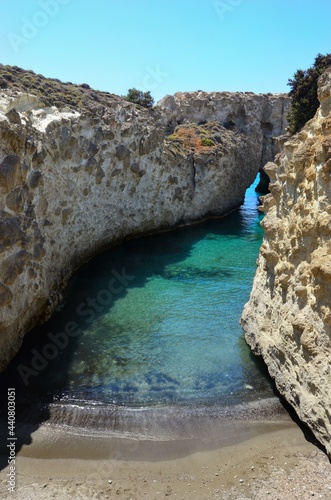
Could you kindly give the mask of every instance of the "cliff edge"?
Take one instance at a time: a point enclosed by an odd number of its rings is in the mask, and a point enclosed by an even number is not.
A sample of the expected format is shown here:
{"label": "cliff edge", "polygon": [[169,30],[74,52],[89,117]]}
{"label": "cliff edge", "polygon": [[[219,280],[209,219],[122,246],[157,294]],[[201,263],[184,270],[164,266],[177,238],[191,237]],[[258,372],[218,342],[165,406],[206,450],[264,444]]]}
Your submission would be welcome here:
{"label": "cliff edge", "polygon": [[266,215],[262,223],[265,234],[258,261],[258,266],[250,298],[244,309],[241,322],[246,334],[246,340],[255,353],[262,355],[279,390],[295,409],[301,419],[306,422],[331,456],[331,292],[331,86],[331,68],[319,78],[318,94],[320,106],[315,116],[303,129],[284,144],[283,150],[276,158],[275,163],[268,163],[265,168],[271,180],[270,188],[271,194],[264,197],[263,207]]}
{"label": "cliff edge", "polygon": [[95,91],[86,84],[78,85],[51,80],[19,68],[0,65],[0,371],[19,349],[24,334],[38,322],[47,319],[61,299],[61,292],[75,269],[98,252],[126,238],[190,223],[208,216],[222,216],[243,204],[245,191],[253,181],[266,154],[271,161],[275,135],[283,131],[289,99],[286,95],[266,95],[215,93],[189,93],[174,97],[168,96],[155,107],[149,110],[128,102],[115,95]]}

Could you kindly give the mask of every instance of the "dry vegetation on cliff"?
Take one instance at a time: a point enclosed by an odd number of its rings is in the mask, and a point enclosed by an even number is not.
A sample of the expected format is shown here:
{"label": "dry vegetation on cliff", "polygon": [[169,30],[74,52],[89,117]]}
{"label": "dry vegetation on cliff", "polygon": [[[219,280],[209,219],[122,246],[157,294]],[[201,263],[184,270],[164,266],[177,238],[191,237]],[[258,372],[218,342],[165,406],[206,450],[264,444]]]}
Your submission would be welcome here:
{"label": "dry vegetation on cliff", "polygon": [[14,94],[18,92],[26,92],[37,97],[43,102],[45,106],[55,106],[61,109],[65,107],[69,107],[81,110],[85,109],[90,110],[97,107],[109,106],[115,98],[120,99],[116,95],[105,92],[92,89],[89,85],[85,83],[78,85],[68,82],[64,83],[57,79],[53,78],[47,78],[30,70],[25,70],[16,66],[5,66],[0,63],[0,89],[5,90],[7,93]]}
{"label": "dry vegetation on cliff", "polygon": [[174,131],[175,132],[166,138],[171,142],[173,146],[187,154],[194,152],[203,152],[208,153],[220,148],[219,146],[226,142],[231,134],[218,122],[214,121],[210,121],[202,125],[198,125],[194,123],[184,124],[177,126]]}

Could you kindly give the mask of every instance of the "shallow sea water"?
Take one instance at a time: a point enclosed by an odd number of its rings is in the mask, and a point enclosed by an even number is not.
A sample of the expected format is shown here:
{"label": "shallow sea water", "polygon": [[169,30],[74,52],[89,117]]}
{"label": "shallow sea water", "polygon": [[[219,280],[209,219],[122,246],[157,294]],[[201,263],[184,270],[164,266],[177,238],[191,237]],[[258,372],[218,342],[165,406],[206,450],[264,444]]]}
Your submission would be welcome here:
{"label": "shallow sea water", "polygon": [[[34,329],[25,339],[24,347],[2,376],[2,383],[22,386],[21,398],[36,401],[56,402],[62,406],[76,404],[113,405],[129,408],[188,405],[201,406],[213,404],[230,406],[273,396],[273,387],[264,367],[251,353],[244,340],[239,321],[244,304],[248,300],[263,234],[260,224],[262,215],[258,212],[258,196],[255,192],[256,181],[246,192],[245,203],[239,210],[221,219],[213,219],[174,231],[129,241],[96,257],[75,274],[69,284],[63,303],[47,323]],[[64,348],[65,328],[73,323],[76,334]],[[38,354],[49,356],[43,368],[29,372],[33,358],[40,367],[44,364]],[[25,382],[18,373],[19,366]]]}

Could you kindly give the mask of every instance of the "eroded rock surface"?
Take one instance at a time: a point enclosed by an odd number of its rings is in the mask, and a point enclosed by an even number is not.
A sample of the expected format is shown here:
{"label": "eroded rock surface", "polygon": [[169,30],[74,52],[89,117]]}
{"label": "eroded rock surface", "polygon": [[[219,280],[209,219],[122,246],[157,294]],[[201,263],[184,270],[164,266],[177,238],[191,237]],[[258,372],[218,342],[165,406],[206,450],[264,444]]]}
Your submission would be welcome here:
{"label": "eroded rock surface", "polygon": [[0,369],[4,368],[20,346],[24,334],[37,322],[47,318],[61,299],[61,292],[72,272],[90,257],[124,238],[189,223],[210,215],[224,215],[242,204],[246,188],[252,183],[263,161],[272,159],[273,136],[283,132],[288,104],[287,96],[217,93],[193,93],[168,96],[155,108],[148,110],[132,104],[116,96],[91,90],[88,85],[76,86],[46,79],[15,67],[10,70],[2,65],[0,100]]}
{"label": "eroded rock surface", "polygon": [[319,93],[320,107],[315,116],[302,131],[286,142],[283,150],[274,163],[268,163],[265,168],[271,180],[270,189],[272,193],[264,198],[264,208],[266,215],[262,223],[265,231],[264,241],[262,245],[250,300],[246,305],[242,317],[242,325],[246,333],[246,340],[255,352],[262,355],[280,391],[293,406],[302,420],[306,422],[331,455],[330,437],[331,433],[331,136],[331,69],[319,78]]}

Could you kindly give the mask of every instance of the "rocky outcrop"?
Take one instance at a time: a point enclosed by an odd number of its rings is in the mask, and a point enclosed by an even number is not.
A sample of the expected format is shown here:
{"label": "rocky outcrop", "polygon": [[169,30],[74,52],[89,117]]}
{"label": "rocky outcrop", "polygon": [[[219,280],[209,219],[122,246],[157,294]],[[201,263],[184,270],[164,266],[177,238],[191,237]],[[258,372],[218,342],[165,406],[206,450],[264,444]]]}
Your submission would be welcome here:
{"label": "rocky outcrop", "polygon": [[171,110],[173,123],[191,122],[201,124],[211,121],[216,121],[220,123],[228,130],[246,135],[251,155],[248,159],[261,168],[279,152],[278,142],[272,139],[283,134],[287,125],[286,117],[289,109],[290,101],[289,96],[282,94],[255,94],[251,92],[240,92],[236,93],[228,92],[179,92],[171,96],[165,96],[157,105]]}
{"label": "rocky outcrop", "polygon": [[284,144],[284,149],[273,163],[268,163],[265,168],[271,180],[270,188],[271,194],[265,197],[263,205],[266,215],[262,223],[265,233],[251,295],[242,315],[242,325],[246,333],[247,341],[255,353],[262,355],[280,391],[295,409],[302,420],[306,422],[331,455],[330,437],[331,433],[331,281],[331,69],[320,77],[318,94],[321,105],[315,116],[303,129]]}
{"label": "rocky outcrop", "polygon": [[86,83],[79,87],[48,80],[15,67],[10,70],[2,66],[0,105],[0,368],[4,368],[19,348],[24,334],[37,322],[47,318],[61,298],[61,292],[71,274],[85,261],[98,252],[124,238],[189,223],[210,215],[223,215],[238,207],[243,201],[245,191],[255,177],[263,158],[272,156],[272,134],[282,132],[288,99],[284,96],[241,94],[182,94],[164,99],[158,107],[148,110],[125,101],[118,96],[92,91]]}

